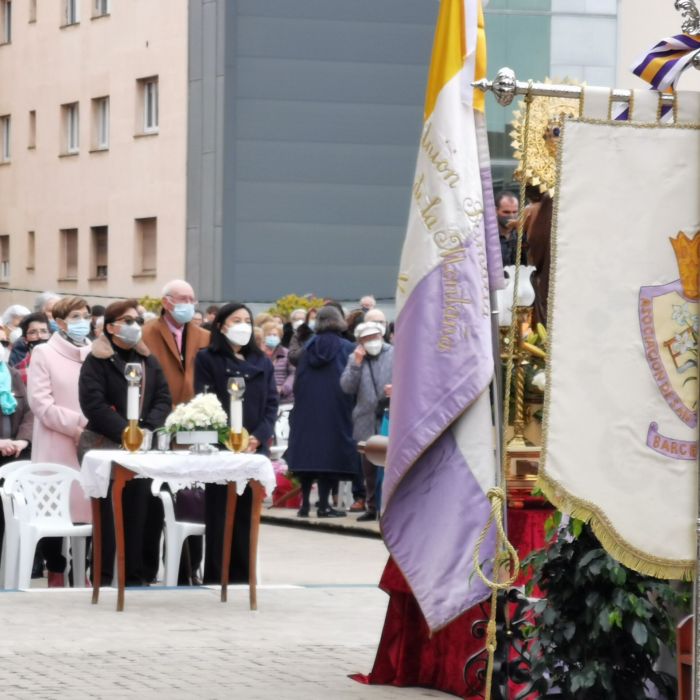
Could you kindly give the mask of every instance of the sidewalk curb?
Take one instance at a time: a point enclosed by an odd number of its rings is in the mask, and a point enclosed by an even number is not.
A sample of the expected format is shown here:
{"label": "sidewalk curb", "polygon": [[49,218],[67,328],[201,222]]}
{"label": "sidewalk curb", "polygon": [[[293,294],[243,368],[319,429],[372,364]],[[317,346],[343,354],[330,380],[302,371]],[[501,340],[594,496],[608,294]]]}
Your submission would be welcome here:
{"label": "sidewalk curb", "polygon": [[311,530],[336,534],[374,539],[382,539],[381,533],[376,529],[360,526],[346,522],[342,523],[336,520],[324,519],[319,519],[311,517],[307,518],[299,518],[295,514],[290,516],[280,515],[273,515],[263,512],[260,519],[262,523],[300,529]]}

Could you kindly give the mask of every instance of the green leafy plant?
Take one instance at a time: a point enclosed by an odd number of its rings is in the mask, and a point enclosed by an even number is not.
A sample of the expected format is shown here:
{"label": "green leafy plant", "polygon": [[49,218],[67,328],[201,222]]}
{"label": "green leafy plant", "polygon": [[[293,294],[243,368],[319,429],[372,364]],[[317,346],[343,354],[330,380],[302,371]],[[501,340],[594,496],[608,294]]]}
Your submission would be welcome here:
{"label": "green leafy plant", "polygon": [[161,307],[161,299],[148,296],[145,296],[138,300],[140,305],[141,305],[148,311],[156,313],[160,313]]}
{"label": "green leafy plant", "polygon": [[533,686],[543,697],[574,698],[578,700],[644,700],[649,697],[650,687],[655,687],[661,697],[675,698],[676,682],[673,677],[654,668],[663,644],[673,650],[675,643],[674,616],[689,607],[690,589],[684,584],[679,592],[666,581],[641,575],[621,565],[604,550],[587,524],[572,518],[564,528],[559,528],[561,515],[557,513],[548,523],[549,547],[534,552],[522,563],[532,571],[528,594],[537,586],[543,598],[529,606],[535,622],[526,632],[532,641],[530,649]]}
{"label": "green leafy plant", "polygon": [[325,300],[311,295],[301,296],[293,294],[289,294],[277,300],[274,305],[269,308],[269,313],[273,315],[278,315],[287,320],[290,315],[295,309],[302,308],[304,309],[317,308],[323,305]]}

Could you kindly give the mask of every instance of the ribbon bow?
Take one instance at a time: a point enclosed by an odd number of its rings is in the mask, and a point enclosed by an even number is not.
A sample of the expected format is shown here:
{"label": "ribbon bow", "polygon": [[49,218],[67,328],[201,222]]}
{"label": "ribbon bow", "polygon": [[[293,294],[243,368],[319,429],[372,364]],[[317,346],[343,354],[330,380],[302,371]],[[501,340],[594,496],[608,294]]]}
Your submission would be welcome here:
{"label": "ribbon bow", "polygon": [[631,69],[634,74],[651,84],[652,88],[663,92],[670,88],[674,89],[683,71],[692,63],[696,56],[700,56],[700,35],[679,34],[662,40],[636,60]]}

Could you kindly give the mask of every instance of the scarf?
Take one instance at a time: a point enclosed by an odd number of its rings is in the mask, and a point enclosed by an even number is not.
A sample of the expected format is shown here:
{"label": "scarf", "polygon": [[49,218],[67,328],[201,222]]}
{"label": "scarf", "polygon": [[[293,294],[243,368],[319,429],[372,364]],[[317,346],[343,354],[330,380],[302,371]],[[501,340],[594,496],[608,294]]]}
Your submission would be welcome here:
{"label": "scarf", "polygon": [[3,415],[10,415],[14,413],[17,406],[17,402],[12,392],[12,380],[10,372],[6,362],[0,362],[0,409]]}

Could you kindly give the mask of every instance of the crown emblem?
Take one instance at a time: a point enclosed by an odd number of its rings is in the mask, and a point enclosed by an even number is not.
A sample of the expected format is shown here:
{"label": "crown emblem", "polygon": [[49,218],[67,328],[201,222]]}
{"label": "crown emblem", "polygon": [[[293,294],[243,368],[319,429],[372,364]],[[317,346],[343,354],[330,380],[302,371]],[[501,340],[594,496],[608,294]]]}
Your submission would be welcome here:
{"label": "crown emblem", "polygon": [[688,238],[684,232],[679,232],[679,235],[674,239],[669,239],[673,247],[677,260],[683,290],[685,297],[692,301],[696,301],[700,299],[700,284],[698,278],[700,274],[700,231],[697,231],[692,238]]}

